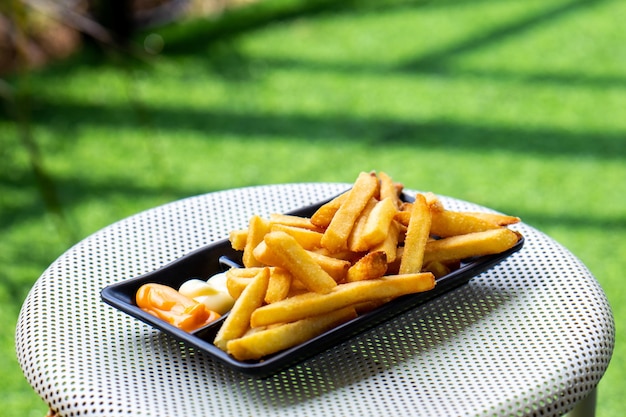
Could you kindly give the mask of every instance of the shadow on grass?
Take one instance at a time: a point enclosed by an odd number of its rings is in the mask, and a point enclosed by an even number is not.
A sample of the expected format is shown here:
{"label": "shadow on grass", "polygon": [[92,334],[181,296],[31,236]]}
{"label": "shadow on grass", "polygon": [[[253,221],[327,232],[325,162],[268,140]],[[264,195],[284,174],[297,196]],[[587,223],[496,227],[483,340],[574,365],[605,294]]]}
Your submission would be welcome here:
{"label": "shadow on grass", "polygon": [[576,0],[562,4],[558,4],[551,9],[545,10],[536,15],[521,19],[513,23],[508,23],[502,26],[486,30],[485,31],[449,47],[423,55],[415,59],[400,66],[397,70],[412,72],[431,71],[443,63],[448,59],[459,55],[477,50],[495,42],[499,43],[513,37],[519,37],[527,32],[548,24],[557,19],[561,19],[570,14],[581,12],[586,8],[594,6],[607,0]]}
{"label": "shadow on grass", "polygon": [[[553,129],[491,127],[447,121],[412,122],[383,117],[366,119],[342,114],[332,117],[311,117],[303,115],[271,115],[202,110],[180,107],[160,107],[144,103],[130,103],[126,106],[96,105],[82,102],[34,96],[29,120],[35,126],[70,132],[77,126],[147,127],[161,131],[187,131],[200,132],[208,137],[237,135],[246,140],[262,140],[266,137],[285,137],[306,142],[326,143],[357,141],[375,147],[380,145],[428,149],[451,148],[473,152],[479,149],[483,152],[500,151],[549,157],[591,158],[610,161],[626,159],[626,143],[621,135],[609,133],[582,134]],[[300,1],[281,0],[264,2],[232,12],[215,21],[204,19],[174,25],[159,30],[167,39],[166,55],[190,55],[201,51],[208,52],[208,60],[214,71],[227,77],[244,78],[247,58],[227,42],[239,34],[249,33],[272,24],[325,13],[343,14],[368,13],[391,8],[406,8],[449,7],[456,4],[468,4],[469,0],[452,0],[439,2],[390,0],[379,2],[368,0],[352,0],[341,3],[331,0]],[[447,68],[447,61],[454,57],[527,32],[569,14],[600,3],[606,0],[571,0],[532,16],[479,33],[452,45],[408,61],[396,67],[362,66],[318,64],[309,62],[264,61],[264,65],[274,68],[286,66],[309,70],[342,71],[349,73],[372,72],[380,75],[400,73],[420,75],[436,74],[443,77],[476,76],[498,80],[521,79],[530,82],[585,85],[596,88],[624,88],[626,79],[549,74],[521,74],[501,72],[461,72]],[[101,199],[109,193],[122,193],[130,196],[164,192],[125,184],[89,184],[79,180],[55,179],[57,189],[73,191],[63,200],[72,204],[78,200]],[[68,70],[77,64],[90,65],[120,65],[119,56],[110,61],[86,54],[56,68],[50,69],[49,76]],[[2,211],[1,224],[8,224],[25,219],[37,212],[16,208]],[[5,185],[18,188],[29,186],[32,177],[25,175]],[[172,199],[208,190],[166,190]],[[621,219],[610,220],[590,219],[600,227],[621,225]],[[582,219],[558,219],[579,226]],[[123,65],[134,63],[122,60]]]}
{"label": "shadow on grass", "polygon": [[[261,2],[228,13],[216,20],[198,19],[173,24],[156,30],[166,41],[166,53],[171,55],[194,53],[204,49],[213,42],[227,39],[287,21],[319,15],[352,15],[360,13],[374,13],[407,8],[446,8],[461,4],[491,3],[495,0],[483,0],[477,1],[461,0],[347,0],[340,2],[333,0],[311,0],[307,1],[287,0],[274,0]],[[484,33],[452,48],[433,53],[413,63],[408,63],[406,69],[415,69],[424,63],[428,65],[444,57],[474,49],[486,43],[512,36],[541,24],[546,23],[565,14],[605,0],[574,0],[534,17]],[[145,35],[139,34],[138,39]]]}
{"label": "shadow on grass", "polygon": [[198,132],[208,137],[238,135],[244,140],[262,140],[266,137],[286,137],[298,140],[323,143],[340,141],[345,142],[355,141],[373,146],[381,145],[414,146],[427,149],[450,148],[473,151],[479,148],[481,152],[500,151],[541,156],[557,156],[614,160],[626,160],[626,142],[621,134],[605,133],[584,134],[545,128],[528,129],[491,126],[483,126],[447,121],[436,122],[404,121],[392,118],[378,117],[361,118],[348,115],[339,115],[332,117],[297,115],[271,115],[244,113],[240,114],[220,110],[204,111],[196,108],[162,107],[143,104],[140,117],[129,116],[129,109],[113,105],[96,105],[64,100],[39,101],[33,111],[33,123],[38,126],[61,130],[76,126],[94,126],[109,127],[113,120],[116,127],[137,127],[139,117],[147,121],[152,129],[175,132],[185,131]]}
{"label": "shadow on grass", "polygon": [[[143,104],[141,114],[133,116],[132,110],[114,105],[87,105],[82,102],[58,101],[39,101],[33,110],[33,122],[36,126],[67,132],[68,137],[74,136],[71,131],[76,127],[94,126],[108,128],[114,119],[116,128],[135,128],[139,124],[137,118],[149,124],[151,130],[162,132],[198,132],[208,139],[237,136],[243,141],[262,141],[269,137],[282,137],[325,146],[338,142],[346,143],[352,141],[367,144],[373,148],[380,146],[430,150],[447,149],[463,152],[507,152],[520,155],[534,155],[541,158],[566,158],[618,161],[626,160],[626,142],[622,135],[605,133],[586,134],[546,129],[527,129],[500,127],[488,127],[450,122],[413,122],[381,117],[367,119],[344,115],[329,117],[298,115],[271,115],[239,114],[222,111],[205,111],[177,106],[170,108]],[[67,204],[106,199],[108,195],[127,195],[129,199],[137,195],[152,197],[165,195],[170,200],[211,191],[206,189],[165,189],[136,186],[131,183],[111,183],[110,178],[102,183],[94,183],[83,180],[56,178],[56,186],[64,192],[63,199]],[[523,213],[534,224],[561,224],[577,227],[624,228],[626,220],[619,218],[569,217],[549,218],[537,213]],[[37,208],[14,207],[3,210],[0,224],[14,224],[37,215]],[[27,174],[3,184],[16,189],[29,186]],[[518,212],[518,208],[498,207],[501,211]],[[111,137],[111,143],[115,144],[118,139]]]}

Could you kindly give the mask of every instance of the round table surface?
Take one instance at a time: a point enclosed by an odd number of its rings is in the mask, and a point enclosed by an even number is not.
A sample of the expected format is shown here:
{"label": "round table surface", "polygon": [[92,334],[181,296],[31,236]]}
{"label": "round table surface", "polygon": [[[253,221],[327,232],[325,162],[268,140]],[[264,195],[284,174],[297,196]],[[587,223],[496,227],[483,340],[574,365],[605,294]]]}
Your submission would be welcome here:
{"label": "round table surface", "polygon": [[[151,209],[108,226],[75,245],[53,263],[36,282],[23,305],[16,328],[17,358],[28,381],[53,411],[64,416],[221,416],[408,415],[439,416],[562,415],[593,391],[608,366],[614,346],[614,321],[606,296],[589,270],[570,251],[539,231],[523,223],[511,227],[525,235],[525,247],[495,267],[473,278],[469,283],[291,367],[265,378],[245,375],[104,303],[99,293],[107,285],[154,270],[198,248],[228,236],[229,230],[245,228],[251,216],[286,212],[331,197],[348,188],[349,184],[327,183],[269,185],[228,190],[192,197]],[[445,207],[452,210],[491,211],[487,208],[441,195]]]}

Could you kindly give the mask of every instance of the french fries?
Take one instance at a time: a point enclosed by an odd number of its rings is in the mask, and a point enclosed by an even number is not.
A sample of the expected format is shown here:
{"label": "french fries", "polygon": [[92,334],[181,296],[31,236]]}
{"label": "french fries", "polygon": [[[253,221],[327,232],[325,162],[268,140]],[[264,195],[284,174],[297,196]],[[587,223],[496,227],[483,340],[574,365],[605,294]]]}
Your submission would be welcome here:
{"label": "french fries", "polygon": [[401,207],[402,202],[400,198],[400,195],[403,189],[403,185],[395,182],[392,179],[389,175],[383,172],[379,172],[378,176],[380,180],[380,199],[381,201],[387,198],[391,199],[396,207],[397,208]]}
{"label": "french fries", "polygon": [[293,278],[289,272],[281,268],[276,268],[270,269],[270,275],[267,289],[264,300],[266,304],[269,304],[283,300],[289,295]]}
{"label": "french fries", "polygon": [[417,273],[382,277],[378,279],[374,279],[342,284],[334,288],[330,293],[324,294],[310,292],[292,297],[285,300],[261,307],[255,310],[251,317],[251,328],[300,320],[307,317],[315,316],[346,307],[377,299],[388,299],[408,294],[426,291],[434,288],[435,284],[434,276],[430,273]]}
{"label": "french fries", "polygon": [[346,282],[354,282],[382,277],[387,271],[388,266],[387,255],[384,251],[372,251],[355,262],[347,271]]}
{"label": "french fries", "polygon": [[323,234],[319,232],[305,228],[294,226],[282,224],[273,224],[271,227],[271,231],[281,231],[286,233],[290,235],[296,239],[296,240],[304,249],[311,250],[321,247],[321,239]]}
{"label": "french fries", "polygon": [[394,198],[387,197],[379,201],[378,201],[370,213],[365,224],[363,234],[363,240],[365,240],[367,247],[371,247],[383,242],[388,233],[391,224],[397,211],[397,206]]}
{"label": "french fries", "polygon": [[315,316],[308,317],[285,325],[272,327],[258,331],[251,331],[249,335],[245,335],[239,339],[231,340],[227,345],[227,351],[239,360],[257,360],[271,354],[288,348],[304,342],[320,334],[356,317],[356,313],[353,307],[346,308]]}
{"label": "french fries", "polygon": [[417,194],[415,201],[412,206],[410,220],[409,220],[403,254],[400,265],[400,274],[416,273],[421,271],[423,262],[425,247],[430,234],[431,220],[432,215],[425,198],[422,194]]}
{"label": "french fries", "polygon": [[293,237],[283,232],[272,232],[265,235],[264,242],[276,258],[276,264],[290,272],[294,277],[299,280],[312,292],[327,293],[338,284],[322,267],[319,263],[315,262],[311,254],[306,251]]}
{"label": "french fries", "polygon": [[331,220],[322,238],[321,245],[332,251],[339,251],[347,248],[347,242],[356,220],[370,200],[379,189],[379,183],[377,177],[369,173],[361,173],[357,179],[345,200],[340,206]]}
{"label": "french fries", "polygon": [[246,242],[243,251],[243,263],[245,267],[253,267],[262,265],[253,254],[253,251],[262,240],[269,230],[270,226],[268,222],[259,216],[255,215],[250,219],[249,226],[246,238]]}
{"label": "french fries", "polygon": [[500,253],[514,246],[519,241],[519,235],[515,232],[509,229],[503,228],[496,229],[445,238],[431,241],[426,244],[424,256],[424,261],[428,263],[433,261],[446,262],[455,260]]}
{"label": "french fries", "polygon": [[499,228],[500,225],[496,219],[490,221],[486,218],[468,213],[464,213],[444,210],[445,211],[433,211],[432,217],[431,233],[441,238],[466,234],[476,232],[480,232]]}
{"label": "french fries", "polygon": [[[351,252],[359,252],[367,250],[368,244],[365,237],[365,230],[369,216],[377,205],[377,201],[375,198],[371,198],[367,203],[354,222],[352,229],[348,238],[348,250]],[[335,252],[333,249],[327,247],[328,251]]]}
{"label": "french fries", "polygon": [[244,335],[249,328],[249,324],[252,314],[257,308],[261,306],[266,293],[270,274],[269,268],[262,268],[242,292],[240,296],[236,300],[232,308],[217,334],[214,343],[220,349],[225,350],[227,343],[231,340],[236,339]]}
{"label": "french fries", "polygon": [[435,287],[437,279],[458,268],[464,259],[503,252],[515,245],[522,236],[506,227],[519,222],[519,218],[500,214],[470,213],[447,210],[434,193],[417,193],[412,203],[401,200],[403,185],[395,182],[385,173],[361,172],[352,188],[323,205],[310,218],[272,213],[267,220],[253,215],[246,230],[235,230],[230,233],[231,247],[243,252],[243,268],[229,270],[226,275],[228,292],[237,300],[214,340],[214,344],[239,360],[258,360],[301,343],[398,297],[431,290]]}
{"label": "french fries", "polygon": [[349,193],[348,191],[336,197],[327,203],[321,206],[312,216],[310,220],[312,224],[320,228],[327,228],[336,213],[343,204],[348,197]]}

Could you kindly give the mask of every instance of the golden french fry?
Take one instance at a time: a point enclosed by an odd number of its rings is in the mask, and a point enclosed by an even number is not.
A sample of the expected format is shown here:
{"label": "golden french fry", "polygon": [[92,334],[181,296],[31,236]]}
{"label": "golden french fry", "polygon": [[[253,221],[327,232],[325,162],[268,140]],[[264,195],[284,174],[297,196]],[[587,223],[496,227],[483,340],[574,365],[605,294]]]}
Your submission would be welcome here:
{"label": "golden french fry", "polygon": [[378,191],[379,184],[375,175],[363,172],[358,177],[354,184],[353,188],[348,192],[348,196],[338,209],[324,233],[321,244],[332,252],[335,252],[347,249],[347,242],[353,227],[354,223],[369,201]]}
{"label": "golden french fry", "polygon": [[[351,265],[350,261],[330,254],[322,250],[306,250],[307,254],[329,275],[337,282],[343,281]],[[257,260],[265,265],[279,266],[284,264],[285,260],[281,260],[281,257],[276,254],[276,252],[269,248],[265,242],[261,242],[254,250],[254,256]]]}
{"label": "golden french fry", "polygon": [[241,294],[236,300],[230,312],[222,324],[215,338],[214,343],[219,349],[226,350],[228,341],[241,337],[249,328],[250,318],[253,312],[262,305],[268,285],[270,273],[269,268],[263,268],[246,287]]}
{"label": "golden french fry", "polygon": [[271,231],[282,231],[290,235],[295,238],[302,247],[308,250],[312,250],[321,247],[321,239],[323,234],[317,231],[303,228],[297,227],[281,224],[272,224]]}
{"label": "golden french fry", "polygon": [[310,220],[312,224],[318,227],[322,228],[326,228],[330,223],[336,213],[343,203],[348,197],[350,191],[346,191],[320,207],[316,211],[312,216]]}
{"label": "golden french fry", "polygon": [[245,247],[243,253],[242,261],[245,267],[250,267],[263,266],[253,255],[253,251],[260,242],[263,241],[263,237],[270,231],[270,223],[257,215],[253,215],[250,220]]}
{"label": "golden french fry", "polygon": [[390,262],[388,260],[388,266],[387,275],[395,275],[399,274],[400,267],[402,256],[404,250],[404,246],[399,246],[397,249],[397,253],[396,258],[394,261]]}
{"label": "golden french fry", "polygon": [[271,225],[278,224],[311,230],[318,231],[321,229],[312,223],[310,218],[292,215],[272,213],[269,218]]}
{"label": "golden french fry", "polygon": [[306,252],[312,257],[315,262],[321,266],[323,270],[329,274],[336,282],[340,282],[344,280],[348,271],[351,266],[350,262],[346,260],[330,256],[325,255],[318,252],[310,251]]}
{"label": "golden french fry", "polygon": [[354,226],[348,238],[348,250],[351,252],[362,252],[368,250],[368,244],[364,237],[365,227],[367,223],[369,215],[377,204],[377,200],[372,197],[368,202],[365,207],[355,221]]}
{"label": "golden french fry", "polygon": [[393,199],[388,197],[378,202],[368,215],[367,220],[364,227],[362,239],[366,242],[368,249],[382,242],[388,234],[390,225],[394,219],[397,209]]}
{"label": "golden french fry", "polygon": [[371,251],[376,252],[382,251],[386,254],[387,262],[392,263],[396,260],[397,256],[398,247],[400,234],[400,226],[397,221],[393,220],[389,226],[388,232],[385,240],[371,249]]}
{"label": "golden french fry", "polygon": [[250,279],[253,278],[267,266],[262,266],[260,267],[234,268],[231,268],[226,271],[227,278],[233,277]]}
{"label": "golden french fry", "polygon": [[229,233],[229,239],[232,248],[239,251],[244,251],[246,243],[248,234],[248,229],[243,230],[234,230]]}
{"label": "golden french fry", "polygon": [[286,298],[289,294],[291,288],[292,278],[291,274],[283,268],[275,267],[270,269],[270,276],[267,290],[264,299],[265,303],[270,304]]}
{"label": "golden french fry", "polygon": [[[226,271],[226,284],[228,291],[232,298],[237,299],[246,287],[258,273],[262,271],[265,267],[250,267],[248,268],[232,268]],[[270,275],[273,274],[275,267],[269,267],[270,271]]]}
{"label": "golden french fry", "polygon": [[253,251],[253,255],[257,261],[264,265],[277,265],[280,263],[280,259],[276,255],[267,245],[265,241],[261,241]]}
{"label": "golden french fry", "polygon": [[411,210],[411,216],[404,245],[404,249],[400,265],[399,274],[415,273],[420,272],[423,264],[424,252],[430,231],[431,221],[431,212],[425,198],[422,194],[417,194]]}
{"label": "golden french fry", "polygon": [[445,210],[441,211],[433,211],[432,214],[431,234],[442,238],[494,229],[500,226],[476,216],[469,215],[462,212]]}
{"label": "golden french fry", "polygon": [[251,270],[253,268],[233,268],[226,272],[227,279],[226,280],[226,284],[228,291],[232,298],[237,299],[252,280],[253,276],[251,277],[234,274],[231,272],[240,270],[245,271]]}
{"label": "golden french fry", "polygon": [[232,356],[239,360],[251,360],[260,359],[264,357],[297,345],[304,342],[356,317],[355,308],[346,308],[307,318],[291,323],[284,324],[255,332],[237,339],[228,342],[227,349]]}
{"label": "golden french fry", "polygon": [[408,226],[410,221],[413,204],[412,202],[403,202],[400,207],[400,208],[395,214],[394,218],[397,222],[406,227]]}
{"label": "golden french fry", "polygon": [[435,280],[432,273],[420,273],[380,277],[376,279],[352,282],[338,285],[326,294],[322,294],[310,292],[292,297],[272,304],[263,306],[254,311],[250,320],[251,327],[267,326],[276,323],[284,323],[296,321],[308,317],[325,313],[349,306],[369,301],[392,298],[407,294],[422,292],[434,288]]}
{"label": "golden french fry", "polygon": [[380,201],[390,197],[396,208],[399,208],[401,204],[400,195],[402,193],[403,187],[401,184],[394,182],[390,176],[383,172],[379,172],[378,175],[380,182]]}
{"label": "golden french fry", "polygon": [[380,278],[386,273],[388,266],[386,253],[382,251],[376,252],[369,252],[354,264],[350,268],[347,273],[346,282],[352,282],[371,279]]}
{"label": "golden french fry", "polygon": [[428,263],[423,267],[423,271],[431,272],[437,279],[448,274],[452,271],[450,269],[445,263],[438,261],[432,261]]}
{"label": "golden french fry", "polygon": [[423,194],[429,207],[430,207],[431,212],[438,211],[442,211],[445,209],[442,203],[439,199],[434,193],[430,192],[427,192]]}
{"label": "golden french fry", "polygon": [[357,314],[357,315],[361,315],[365,313],[369,312],[383,305],[392,300],[388,299],[378,299],[380,300],[367,301],[362,303],[354,304],[354,308]]}
{"label": "golden french fry", "polygon": [[310,291],[322,293],[327,293],[338,284],[335,281],[313,258],[293,237],[283,232],[271,232],[265,236],[264,241],[267,246],[276,258],[277,262],[274,266],[279,266],[289,271],[293,277],[302,282]]}
{"label": "golden french fry", "polygon": [[475,217],[486,221],[499,226],[506,226],[518,223],[522,220],[518,217],[496,213],[471,212],[467,212],[466,215]]}
{"label": "golden french fry", "polygon": [[404,244],[408,228],[408,227],[404,225],[399,222],[396,222],[399,231],[398,238],[398,243],[400,244]]}
{"label": "golden french fry", "polygon": [[287,296],[289,297],[298,293],[307,292],[308,290],[304,284],[300,281],[296,279],[292,277],[292,278],[289,295]]}
{"label": "golden french fry", "polygon": [[[342,281],[351,265],[350,261],[330,254],[323,250],[306,250],[306,253],[328,274],[337,282]],[[263,241],[257,246],[253,252],[256,259],[264,265],[273,266],[279,266],[284,265],[284,261]]]}
{"label": "golden french fry", "polygon": [[331,253],[330,251],[325,248],[319,248],[309,252],[314,252],[318,254],[333,258],[347,261],[351,263],[359,259],[363,254],[353,252],[348,250],[343,251],[339,252],[335,252]]}
{"label": "golden french fry", "polygon": [[501,228],[450,237],[438,240],[434,240],[427,243],[424,255],[424,262],[429,263],[435,261],[445,262],[448,261],[501,253],[514,246],[519,241],[519,234],[509,229]]}

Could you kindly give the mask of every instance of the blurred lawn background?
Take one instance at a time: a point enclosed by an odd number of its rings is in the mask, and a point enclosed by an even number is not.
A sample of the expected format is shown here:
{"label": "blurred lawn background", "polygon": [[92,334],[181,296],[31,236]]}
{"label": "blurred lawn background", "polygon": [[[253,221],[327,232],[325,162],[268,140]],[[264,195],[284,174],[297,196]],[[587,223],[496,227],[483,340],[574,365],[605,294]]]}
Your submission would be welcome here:
{"label": "blurred lawn background", "polygon": [[5,78],[0,126],[0,365],[5,381],[0,404],[4,416],[44,416],[47,408],[26,382],[16,360],[14,346],[15,325],[23,299],[44,269],[75,242],[122,218],[177,199],[223,189],[270,183],[325,181],[352,182],[360,170],[385,171],[408,187],[452,196],[516,215],[564,244],[590,268],[606,292],[616,317],[617,341],[612,362],[599,388],[598,417],[622,414],[626,347],[623,333],[626,314],[623,273],[626,268],[626,66],[626,2],[615,0],[352,1],[348,2],[267,0],[220,15],[182,22],[143,33],[134,40],[150,52],[138,60],[111,53],[98,57],[87,51],[41,70]]}

